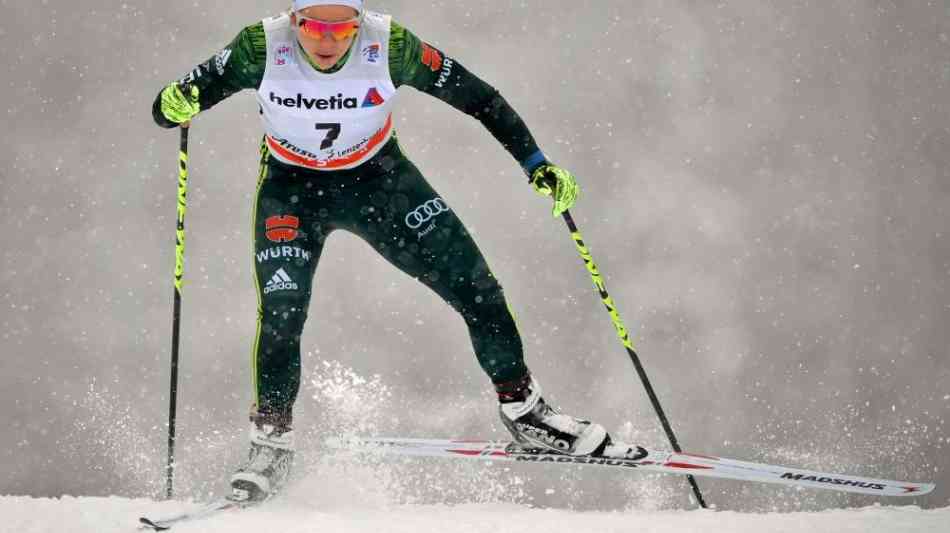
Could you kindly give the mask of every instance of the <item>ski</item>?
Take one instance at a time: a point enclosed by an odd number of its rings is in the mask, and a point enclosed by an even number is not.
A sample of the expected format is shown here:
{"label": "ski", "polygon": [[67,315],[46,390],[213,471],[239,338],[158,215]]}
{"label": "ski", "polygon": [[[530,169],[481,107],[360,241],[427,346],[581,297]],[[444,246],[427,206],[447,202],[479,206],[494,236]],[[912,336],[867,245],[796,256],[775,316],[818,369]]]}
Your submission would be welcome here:
{"label": "ski", "polygon": [[522,448],[516,443],[500,441],[400,438],[354,438],[328,440],[327,444],[331,447],[346,450],[415,456],[472,459],[492,462],[501,461],[590,465],[636,469],[656,472],[768,483],[882,496],[920,496],[931,492],[936,486],[931,483],[919,483],[889,480],[822,472],[694,454],[652,450],[617,442],[611,444],[601,456],[570,456],[539,449]]}
{"label": "ski", "polygon": [[253,501],[239,501],[233,500],[228,497],[223,497],[203,505],[196,509],[161,518],[152,519],[145,517],[140,518],[141,529],[150,529],[154,531],[163,531],[171,529],[173,525],[202,519],[217,515],[226,512],[239,510],[255,506],[267,500]]}

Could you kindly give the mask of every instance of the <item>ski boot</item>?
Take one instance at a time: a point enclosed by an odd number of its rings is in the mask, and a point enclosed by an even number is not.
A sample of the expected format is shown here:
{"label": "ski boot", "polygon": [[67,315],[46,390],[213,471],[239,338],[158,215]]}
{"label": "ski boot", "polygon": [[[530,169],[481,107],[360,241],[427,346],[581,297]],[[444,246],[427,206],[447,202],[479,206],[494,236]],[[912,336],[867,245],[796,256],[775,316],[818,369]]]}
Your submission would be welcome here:
{"label": "ski boot", "polygon": [[289,425],[289,420],[267,420],[267,417],[252,415],[252,422],[250,432],[250,449],[247,463],[231,476],[232,495],[230,499],[237,501],[257,501],[266,499],[278,491],[287,480],[293,461],[293,433]]}
{"label": "ski boot", "polygon": [[526,448],[539,448],[566,455],[600,455],[611,442],[608,433],[602,425],[560,413],[542,398],[540,385],[528,374],[520,380],[496,385],[500,403],[499,411],[503,422],[518,444]]}

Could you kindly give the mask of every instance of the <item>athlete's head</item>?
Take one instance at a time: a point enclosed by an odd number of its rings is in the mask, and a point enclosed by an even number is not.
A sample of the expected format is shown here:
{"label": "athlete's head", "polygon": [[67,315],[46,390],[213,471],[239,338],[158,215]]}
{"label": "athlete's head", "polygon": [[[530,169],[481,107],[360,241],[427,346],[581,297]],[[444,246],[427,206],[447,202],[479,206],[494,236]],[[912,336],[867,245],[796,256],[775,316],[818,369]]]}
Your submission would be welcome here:
{"label": "athlete's head", "polygon": [[311,59],[321,68],[326,69],[336,64],[348,50],[358,30],[362,11],[362,0],[294,0],[291,21],[297,32],[298,40]]}

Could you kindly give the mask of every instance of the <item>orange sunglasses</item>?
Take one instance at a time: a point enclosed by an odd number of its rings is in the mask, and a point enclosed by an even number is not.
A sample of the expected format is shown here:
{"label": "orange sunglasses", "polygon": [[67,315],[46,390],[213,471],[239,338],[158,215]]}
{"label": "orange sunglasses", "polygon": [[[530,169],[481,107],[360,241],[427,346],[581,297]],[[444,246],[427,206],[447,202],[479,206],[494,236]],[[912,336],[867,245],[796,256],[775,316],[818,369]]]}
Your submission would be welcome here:
{"label": "orange sunglasses", "polygon": [[326,34],[330,34],[335,41],[342,41],[356,34],[360,26],[360,18],[358,17],[348,20],[336,22],[329,22],[317,19],[307,18],[299,14],[296,14],[298,26],[304,33],[313,38],[319,38]]}

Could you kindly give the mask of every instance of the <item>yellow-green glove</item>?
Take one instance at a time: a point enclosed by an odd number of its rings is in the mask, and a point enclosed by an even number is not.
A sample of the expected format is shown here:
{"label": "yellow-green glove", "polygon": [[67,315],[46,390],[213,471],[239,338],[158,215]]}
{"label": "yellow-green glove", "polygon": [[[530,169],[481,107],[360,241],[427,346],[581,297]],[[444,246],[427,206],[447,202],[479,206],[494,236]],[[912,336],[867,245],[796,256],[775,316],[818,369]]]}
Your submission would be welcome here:
{"label": "yellow-green glove", "polygon": [[549,163],[543,163],[532,171],[529,180],[531,184],[538,193],[547,196],[553,196],[554,204],[552,212],[553,216],[557,217],[573,206],[579,193],[579,188],[573,175],[565,169]]}
{"label": "yellow-green glove", "polygon": [[189,121],[200,112],[200,107],[198,101],[199,90],[194,85],[186,86],[186,91],[190,93],[187,97],[182,91],[181,85],[177,81],[167,85],[161,94],[161,111],[165,118],[172,122],[179,124]]}

